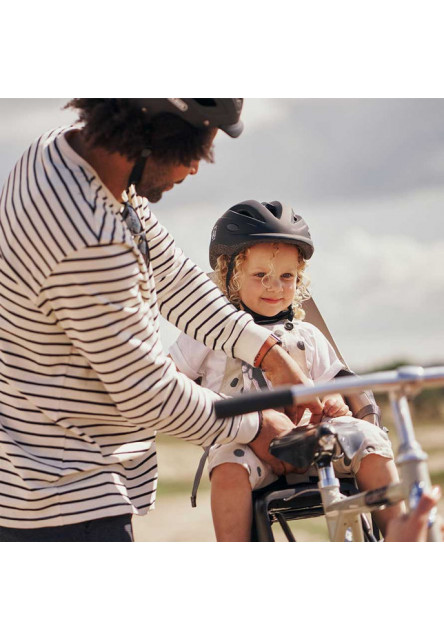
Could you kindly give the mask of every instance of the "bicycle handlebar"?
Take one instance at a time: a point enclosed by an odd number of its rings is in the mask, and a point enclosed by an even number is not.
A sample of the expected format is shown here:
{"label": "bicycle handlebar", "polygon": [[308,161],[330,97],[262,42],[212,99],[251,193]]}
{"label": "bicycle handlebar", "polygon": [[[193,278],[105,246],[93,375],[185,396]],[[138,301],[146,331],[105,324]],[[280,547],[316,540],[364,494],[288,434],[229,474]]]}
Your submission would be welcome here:
{"label": "bicycle handlebar", "polygon": [[275,390],[248,393],[214,402],[215,410],[217,418],[223,418],[271,408],[280,408],[286,406],[294,405],[333,393],[349,394],[367,390],[391,392],[392,391],[401,390],[403,395],[413,395],[421,390],[425,386],[444,386],[444,366],[427,367],[405,366],[394,370],[369,374],[355,377],[349,376],[339,378],[327,383],[312,386],[300,385],[292,385],[280,387]]}

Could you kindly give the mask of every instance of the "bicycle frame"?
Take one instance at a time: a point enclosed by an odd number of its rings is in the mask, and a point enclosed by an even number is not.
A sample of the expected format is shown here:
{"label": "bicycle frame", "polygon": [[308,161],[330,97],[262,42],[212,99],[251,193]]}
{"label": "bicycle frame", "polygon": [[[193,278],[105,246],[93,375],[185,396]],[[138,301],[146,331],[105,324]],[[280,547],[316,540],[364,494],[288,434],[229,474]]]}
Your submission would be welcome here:
{"label": "bicycle frame", "polygon": [[[215,403],[216,413],[219,417],[237,415],[267,408],[275,408],[303,403],[312,399],[332,393],[350,394],[368,389],[389,393],[391,407],[399,440],[399,446],[395,461],[400,473],[401,482],[347,497],[343,496],[339,489],[339,482],[335,476],[331,463],[319,466],[319,487],[331,541],[343,541],[349,531],[355,541],[364,540],[360,514],[405,501],[408,512],[415,508],[423,492],[431,487],[430,477],[427,462],[428,457],[416,440],[407,398],[416,394],[425,386],[444,386],[444,367],[402,367],[397,370],[361,376],[336,379],[328,383],[312,386],[296,385],[259,393],[252,393],[220,401]],[[434,509],[430,517],[427,541],[442,541],[439,523]]]}
{"label": "bicycle frame", "polygon": [[383,506],[394,505],[409,497],[408,484],[404,481],[374,490],[359,493],[346,498],[340,491],[339,482],[335,476],[331,463],[328,467],[319,469],[319,481],[318,485],[328,529],[330,541],[339,542],[350,539],[357,542],[364,541],[364,536],[362,524],[362,518],[363,514],[379,509]]}

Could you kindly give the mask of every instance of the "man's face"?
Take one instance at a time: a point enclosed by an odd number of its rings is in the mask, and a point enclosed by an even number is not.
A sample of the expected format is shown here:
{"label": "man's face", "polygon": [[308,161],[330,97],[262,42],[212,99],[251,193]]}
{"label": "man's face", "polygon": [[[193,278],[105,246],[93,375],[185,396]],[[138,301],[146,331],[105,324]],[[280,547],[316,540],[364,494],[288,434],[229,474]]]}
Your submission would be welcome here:
{"label": "man's face", "polygon": [[[160,162],[149,156],[146,162],[143,174],[137,186],[137,191],[138,195],[145,197],[152,203],[158,202],[161,198],[164,192],[173,189],[175,185],[183,182],[188,175],[194,175],[198,172],[200,161],[198,160],[194,161],[188,166],[180,164],[176,165]],[[215,128],[212,141],[216,135],[217,131]]]}

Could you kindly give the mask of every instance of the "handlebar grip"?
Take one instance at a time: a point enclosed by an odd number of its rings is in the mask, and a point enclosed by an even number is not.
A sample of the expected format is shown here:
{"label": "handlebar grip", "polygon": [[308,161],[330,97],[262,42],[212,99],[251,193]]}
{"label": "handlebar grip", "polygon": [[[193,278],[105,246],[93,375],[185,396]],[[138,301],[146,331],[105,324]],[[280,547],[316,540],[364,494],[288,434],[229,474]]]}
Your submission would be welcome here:
{"label": "handlebar grip", "polygon": [[218,418],[225,418],[271,408],[278,408],[293,405],[293,396],[291,387],[276,390],[264,391],[255,393],[251,393],[221,400],[214,403],[215,413]]}

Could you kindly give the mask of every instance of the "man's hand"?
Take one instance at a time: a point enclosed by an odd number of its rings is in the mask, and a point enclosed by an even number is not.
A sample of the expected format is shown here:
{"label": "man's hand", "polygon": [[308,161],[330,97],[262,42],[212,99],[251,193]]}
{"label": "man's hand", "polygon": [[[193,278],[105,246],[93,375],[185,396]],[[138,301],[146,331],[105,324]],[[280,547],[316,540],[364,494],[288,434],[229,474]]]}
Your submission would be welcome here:
{"label": "man's hand", "polygon": [[437,505],[441,495],[440,487],[434,486],[431,492],[422,495],[415,510],[408,514],[390,520],[385,538],[385,542],[424,542],[427,540],[428,520],[431,510]]}
{"label": "man's hand", "polygon": [[269,451],[270,442],[275,438],[281,437],[290,432],[295,427],[290,419],[284,414],[273,409],[263,410],[263,419],[262,428],[259,434],[255,440],[248,445],[261,460],[269,464],[276,475],[283,475],[293,470],[292,466],[271,455]]}
{"label": "man's hand", "polygon": [[323,415],[330,417],[351,416],[352,413],[348,406],[344,401],[343,397],[338,393],[333,394],[329,394],[323,398]]}
{"label": "man's hand", "polygon": [[[283,349],[277,345],[270,349],[263,359],[261,364],[261,368],[274,387],[291,384],[293,385],[302,384],[312,386],[312,382],[303,372],[297,363]],[[311,422],[314,424],[320,421],[322,414],[322,403],[317,399],[295,406],[286,408],[285,411],[294,424],[298,424],[306,408],[310,410],[312,414]]]}

